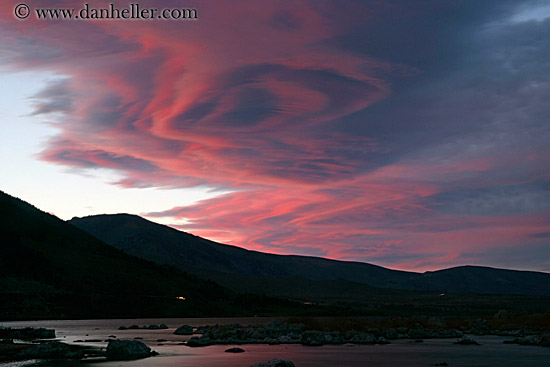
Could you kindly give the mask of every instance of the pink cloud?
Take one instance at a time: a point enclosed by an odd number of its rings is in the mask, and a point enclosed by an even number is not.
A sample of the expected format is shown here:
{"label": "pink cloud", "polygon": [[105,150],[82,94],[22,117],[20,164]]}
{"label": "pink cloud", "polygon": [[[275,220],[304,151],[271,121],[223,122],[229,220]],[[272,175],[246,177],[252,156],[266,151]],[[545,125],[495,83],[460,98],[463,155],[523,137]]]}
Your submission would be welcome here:
{"label": "pink cloud", "polygon": [[[39,69],[52,71],[66,78],[62,85],[52,85],[35,97],[37,115],[59,112],[64,115],[57,122],[60,132],[39,155],[43,161],[79,168],[100,167],[119,171],[124,177],[116,184],[126,187],[154,186],[164,188],[206,185],[235,191],[188,207],[177,207],[158,213],[147,213],[148,218],[169,217],[190,221],[181,228],[212,239],[249,248],[278,253],[296,253],[370,261],[405,269],[424,269],[460,263],[463,253],[480,246],[486,249],[519,243],[531,233],[543,232],[548,222],[527,217],[493,215],[482,217],[441,213],[430,204],[430,197],[488,170],[505,170],[495,151],[430,161],[413,157],[379,166],[372,163],[369,157],[388,152],[384,144],[374,139],[336,130],[337,122],[392,96],[391,73],[415,75],[415,68],[344,50],[333,40],[374,17],[372,12],[361,5],[338,6],[338,18],[329,16],[335,4],[320,2],[239,1],[239,7],[209,1],[185,4],[200,9],[200,20],[193,22],[161,21],[17,21],[8,15],[14,10],[4,3],[0,20],[9,53],[6,65],[14,69]],[[181,2],[164,2],[162,7],[179,6]],[[141,2],[158,7],[158,2]]]}

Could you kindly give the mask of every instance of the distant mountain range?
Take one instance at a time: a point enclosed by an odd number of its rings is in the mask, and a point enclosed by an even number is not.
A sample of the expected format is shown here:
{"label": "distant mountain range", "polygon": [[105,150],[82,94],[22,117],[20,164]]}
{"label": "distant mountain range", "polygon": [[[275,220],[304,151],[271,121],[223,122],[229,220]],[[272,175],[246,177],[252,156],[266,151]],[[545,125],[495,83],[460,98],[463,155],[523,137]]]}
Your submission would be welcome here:
{"label": "distant mountain range", "polygon": [[358,293],[369,293],[370,287],[416,291],[464,293],[550,295],[550,274],[541,272],[508,270],[476,266],[462,266],[437,271],[421,273],[398,271],[366,263],[330,260],[316,257],[268,254],[218,243],[155,223],[134,215],[119,214],[73,218],[70,223],[103,241],[131,255],[161,264],[172,265],[186,272],[209,278],[232,289],[287,297],[318,298],[328,294],[352,297]]}
{"label": "distant mountain range", "polygon": [[[222,316],[253,315],[266,309],[264,305],[271,307],[274,300],[256,297],[251,300],[211,281],[206,281],[170,266],[160,265],[127,254],[105,243],[82,230],[21,200],[0,191],[0,320],[56,318],[105,318]],[[283,311],[287,306],[291,311],[296,305],[282,302],[279,306]]]}
{"label": "distant mountain range", "polygon": [[546,312],[550,307],[550,275],[545,273],[512,271],[479,267],[461,267],[423,274],[398,271],[363,263],[337,261],[313,257],[273,255],[220,244],[130,215],[105,215],[74,219],[67,223],[24,202],[0,191],[0,320],[25,319],[175,317],[276,315],[327,316],[387,315],[491,315],[501,309],[523,312]]}

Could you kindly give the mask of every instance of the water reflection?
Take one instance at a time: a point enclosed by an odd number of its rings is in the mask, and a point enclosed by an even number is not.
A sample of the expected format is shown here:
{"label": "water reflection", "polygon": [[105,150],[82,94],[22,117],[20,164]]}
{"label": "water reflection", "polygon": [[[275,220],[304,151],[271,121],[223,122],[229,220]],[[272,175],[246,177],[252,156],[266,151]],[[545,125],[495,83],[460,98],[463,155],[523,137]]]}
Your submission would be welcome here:
{"label": "water reflection", "polygon": [[[290,360],[298,367],[313,367],[400,366],[429,366],[444,362],[452,366],[497,366],[502,367],[524,365],[535,367],[546,367],[550,365],[550,348],[544,348],[502,344],[503,338],[490,336],[475,338],[483,345],[479,346],[462,346],[453,344],[454,339],[442,339],[426,340],[421,344],[412,343],[408,340],[397,340],[388,345],[350,345],[307,347],[299,345],[244,345],[245,353],[235,354],[223,352],[234,345],[191,348],[178,344],[190,338],[172,334],[177,327],[186,324],[194,326],[239,323],[245,325],[253,324],[258,325],[269,323],[274,318],[228,318],[226,319],[162,319],[140,320],[89,320],[67,321],[13,322],[1,324],[5,327],[21,327],[26,326],[55,328],[59,339],[70,344],[79,339],[97,339],[106,340],[113,334],[119,339],[129,339],[140,338],[153,349],[159,352],[159,356],[136,361],[124,362],[81,363],[77,361],[32,361],[0,364],[1,367],[116,367],[181,367],[190,366],[213,367],[247,367],[255,363],[275,358]],[[168,325],[170,329],[160,330],[141,329],[117,330],[120,325],[145,325],[162,323]],[[106,346],[105,342],[85,344],[97,346]]]}

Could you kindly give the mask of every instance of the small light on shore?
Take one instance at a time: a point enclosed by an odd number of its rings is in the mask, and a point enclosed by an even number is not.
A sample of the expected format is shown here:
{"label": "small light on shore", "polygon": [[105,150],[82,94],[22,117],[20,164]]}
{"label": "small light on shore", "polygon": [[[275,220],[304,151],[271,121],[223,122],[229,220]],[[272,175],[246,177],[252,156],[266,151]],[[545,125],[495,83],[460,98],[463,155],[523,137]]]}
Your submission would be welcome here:
{"label": "small light on shore", "polygon": [[176,297],[177,300],[180,300],[185,301],[186,299],[187,298],[183,297],[179,296],[181,297]]}

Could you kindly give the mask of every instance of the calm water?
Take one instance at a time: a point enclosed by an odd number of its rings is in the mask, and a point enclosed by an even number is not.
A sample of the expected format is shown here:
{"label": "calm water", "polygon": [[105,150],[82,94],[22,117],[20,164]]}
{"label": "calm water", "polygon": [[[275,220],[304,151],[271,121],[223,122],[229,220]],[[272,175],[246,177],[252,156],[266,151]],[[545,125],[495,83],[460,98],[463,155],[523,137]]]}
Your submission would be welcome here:
{"label": "calm water", "polygon": [[[213,367],[247,367],[255,363],[275,358],[291,360],[298,367],[398,366],[432,366],[437,363],[447,362],[450,367],[459,366],[519,366],[546,367],[550,366],[550,348],[501,344],[505,338],[489,336],[485,337],[474,337],[482,346],[471,346],[453,345],[454,339],[438,339],[426,340],[420,344],[415,344],[407,340],[397,340],[388,345],[376,345],[370,346],[348,345],[313,347],[306,347],[299,345],[247,345],[241,346],[247,352],[239,354],[224,353],[224,350],[232,346],[212,346],[201,348],[191,348],[176,344],[189,339],[189,337],[172,335],[174,329],[184,324],[196,326],[212,324],[226,324],[239,323],[245,325],[261,325],[273,320],[272,318],[226,318],[224,319],[165,319],[109,320],[47,321],[3,322],[0,326],[9,327],[22,327],[26,326],[55,328],[59,340],[71,343],[79,339],[107,339],[111,335],[116,335],[120,339],[133,339],[140,336],[145,343],[158,352],[159,356],[136,361],[124,362],[106,362],[91,364],[74,361],[51,361],[41,362],[35,361],[0,364],[1,367],[93,367],[183,367],[190,366]],[[133,324],[144,325],[166,323],[170,328],[166,330],[117,330],[120,325],[128,326]],[[85,343],[90,345],[105,346],[107,343]],[[169,340],[159,345],[158,339]]]}

